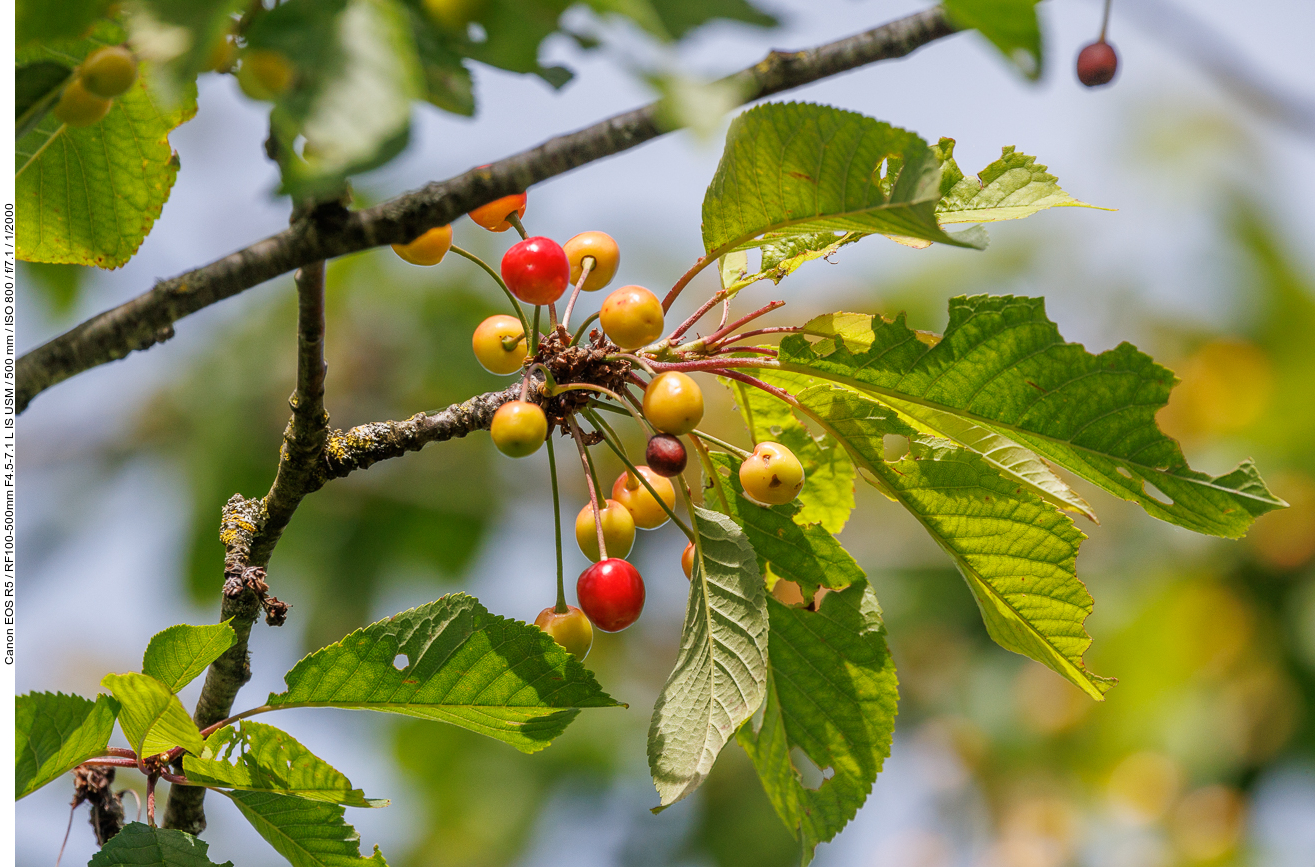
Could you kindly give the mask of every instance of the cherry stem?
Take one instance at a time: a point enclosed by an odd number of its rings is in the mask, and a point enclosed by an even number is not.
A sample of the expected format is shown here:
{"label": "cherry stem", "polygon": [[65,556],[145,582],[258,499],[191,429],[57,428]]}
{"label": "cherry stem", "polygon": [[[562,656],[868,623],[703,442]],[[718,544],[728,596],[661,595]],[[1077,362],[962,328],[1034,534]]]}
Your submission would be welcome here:
{"label": "cherry stem", "polygon": [[721,342],[719,348],[748,338],[760,336],[768,334],[785,333],[799,333],[804,330],[802,326],[777,326],[771,327],[763,328],[741,333]]}
{"label": "cherry stem", "polygon": [[731,510],[727,496],[707,448],[702,439],[706,434],[696,431],[689,436],[709,478],[717,492],[725,511],[729,514]]}
{"label": "cherry stem", "polygon": [[559,614],[567,613],[568,609],[565,598],[564,583],[563,553],[560,508],[560,498],[553,442],[550,434],[546,442],[550,469],[556,546],[556,559],[557,597],[554,611]]}
{"label": "cherry stem", "polygon": [[567,328],[573,309],[586,281],[596,262],[594,256],[585,256],[581,262],[581,275],[574,288],[562,317],[562,327]]}
{"label": "cherry stem", "polygon": [[646,477],[640,473],[634,463],[629,459],[624,450],[619,444],[619,439],[608,424],[591,411],[585,410],[586,415],[599,431],[603,433],[604,441],[623,462],[634,477],[643,485],[658,504],[685,534],[692,541],[696,541],[694,532],[682,521],[658,494]]}
{"label": "cherry stem", "polygon": [[795,397],[782,389],[770,385],[754,377],[736,371],[728,370],[721,373],[726,377],[735,380],[751,385],[760,389],[783,401],[802,412],[807,412]]}
{"label": "cherry stem", "polygon": [[[627,401],[633,409],[632,414],[640,423],[641,428],[649,438],[654,435],[655,431],[649,423],[647,419],[642,414],[643,410],[641,401],[632,394],[628,387],[623,387],[622,392]],[[639,384],[643,385],[642,380]]]}
{"label": "cherry stem", "polygon": [[678,296],[693,278],[718,257],[714,256],[700,256],[692,267],[677,281],[662,302],[662,306],[664,313],[668,311]]}
{"label": "cherry stem", "polygon": [[632,362],[643,369],[650,374],[656,374],[648,361],[637,355],[628,353],[615,353],[605,356],[606,360],[612,360],[623,359]]}
{"label": "cherry stem", "polygon": [[640,426],[642,430],[647,430],[646,422],[639,413],[629,407],[624,399],[615,392],[602,386],[584,383],[574,383],[557,387],[551,392],[554,396],[566,391],[577,390],[595,391],[607,395],[620,404],[623,409],[627,410]]}
{"label": "cherry stem", "polygon": [[710,356],[720,356],[737,353],[754,353],[772,358],[776,358],[778,354],[777,350],[773,348],[763,347],[738,347],[723,345],[710,353]]}
{"label": "cherry stem", "polygon": [[1112,0],[1105,0],[1101,29],[1098,41],[1102,43],[1106,42],[1106,36],[1111,13]]}
{"label": "cherry stem", "polygon": [[529,334],[529,324],[520,303],[511,292],[499,274],[478,256],[456,245],[451,245],[451,251],[475,263],[488,273],[497,283],[507,297],[518,317],[525,333]]}
{"label": "cherry stem", "polygon": [[91,766],[114,767],[128,767],[135,768],[139,767],[138,761],[134,758],[105,756],[89,759],[80,764]]}
{"label": "cherry stem", "polygon": [[548,307],[550,322],[550,332],[556,331],[558,324],[557,314],[554,302],[549,302],[547,306]]}
{"label": "cherry stem", "polygon": [[113,747],[106,747],[105,751],[106,755],[113,756],[127,757],[136,760],[136,753],[132,749]]}
{"label": "cherry stem", "polygon": [[724,329],[724,328],[729,317],[730,307],[730,299],[728,295],[724,301],[722,315],[718,328],[718,330]]}
{"label": "cherry stem", "polygon": [[608,558],[601,516],[601,507],[596,482],[592,474],[592,468],[585,445],[577,424],[573,416],[568,416],[567,420],[581,458],[582,463],[589,492],[599,550],[599,562]]}
{"label": "cherry stem", "polygon": [[505,220],[514,227],[520,236],[522,240],[526,240],[528,235],[517,213],[513,211],[506,216]]}
{"label": "cherry stem", "polygon": [[69,818],[64,837],[57,858],[56,867],[60,865],[65,848],[71,832],[71,827],[76,807],[76,800],[70,806]]}
{"label": "cherry stem", "polygon": [[774,301],[728,325],[722,327],[712,335],[704,340],[705,345],[711,347],[715,345],[717,341],[749,322],[785,305],[783,300]]}
{"label": "cherry stem", "polygon": [[750,452],[736,446],[700,430],[695,430],[692,435],[708,441],[743,460],[751,456]]}
{"label": "cherry stem", "polygon": [[158,778],[158,774],[148,774],[147,789],[147,811],[148,825],[153,828],[155,825],[155,789]]}
{"label": "cherry stem", "polygon": [[738,358],[725,358],[719,357],[677,362],[652,362],[653,368],[660,372],[672,370],[683,371],[708,371],[719,373],[725,368],[746,367],[750,368],[779,369],[779,364],[772,359]]}
{"label": "cherry stem", "polygon": [[[587,317],[573,337],[570,344],[572,346],[577,345],[587,330],[590,324],[596,321],[600,318],[600,314],[596,312]],[[569,307],[568,312],[569,315]]]}
{"label": "cherry stem", "polygon": [[537,355],[540,342],[540,324],[542,309],[542,305],[535,305],[532,327],[532,343],[531,356]]}
{"label": "cherry stem", "polygon": [[[681,494],[692,524],[697,527],[697,518],[694,510],[694,506],[688,485],[682,475],[677,478],[677,488]],[[695,547],[697,560],[702,564],[703,556],[701,537],[698,533],[690,533],[689,536]],[[702,575],[706,575],[706,569],[700,568],[698,572]]]}
{"label": "cherry stem", "polygon": [[684,334],[695,324],[714,306],[720,301],[727,298],[726,292],[723,290],[716,293],[666,338],[668,343],[676,340]]}

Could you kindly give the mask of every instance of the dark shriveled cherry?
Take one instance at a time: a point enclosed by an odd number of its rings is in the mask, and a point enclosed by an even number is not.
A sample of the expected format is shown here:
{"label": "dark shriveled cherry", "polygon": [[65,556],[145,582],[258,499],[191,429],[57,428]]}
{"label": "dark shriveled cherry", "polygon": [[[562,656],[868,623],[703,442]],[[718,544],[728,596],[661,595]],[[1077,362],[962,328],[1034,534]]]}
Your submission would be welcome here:
{"label": "dark shriveled cherry", "polygon": [[1118,64],[1118,58],[1114,48],[1108,43],[1102,40],[1086,45],[1078,55],[1076,66],[1077,75],[1081,83],[1088,87],[1095,87],[1107,84],[1115,77]]}
{"label": "dark shriveled cherry", "polygon": [[664,477],[670,478],[678,475],[685,469],[687,462],[686,450],[679,438],[668,434],[657,434],[648,441],[646,452],[646,463],[655,472]]}

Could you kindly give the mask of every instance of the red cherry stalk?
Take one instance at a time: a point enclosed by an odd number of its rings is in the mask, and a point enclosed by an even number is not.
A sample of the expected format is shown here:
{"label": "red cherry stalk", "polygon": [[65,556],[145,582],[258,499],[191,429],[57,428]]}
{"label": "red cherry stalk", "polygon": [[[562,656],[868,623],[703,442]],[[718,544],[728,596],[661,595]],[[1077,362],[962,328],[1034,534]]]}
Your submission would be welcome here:
{"label": "red cherry stalk", "polygon": [[722,327],[712,335],[704,339],[704,346],[713,347],[718,341],[747,323],[785,305],[785,300],[774,301],[728,325]]}
{"label": "red cherry stalk", "polygon": [[581,276],[575,285],[562,317],[562,328],[569,328],[569,322],[574,306],[591,271],[596,261],[593,256],[585,256],[581,263]]}
{"label": "red cherry stalk", "polygon": [[694,541],[695,533],[675,513],[653,487],[644,474],[640,473],[635,464],[630,460],[614,430],[595,412],[585,409],[584,414],[602,435],[605,443],[622,461],[631,473],[646,489],[668,516],[685,534],[690,540]]}
{"label": "red cherry stalk", "polygon": [[605,537],[601,520],[601,511],[597,487],[597,481],[593,475],[593,467],[588,457],[588,453],[578,426],[573,415],[567,417],[567,421],[570,431],[579,452],[589,493],[600,555],[599,562],[609,559],[606,548]]}

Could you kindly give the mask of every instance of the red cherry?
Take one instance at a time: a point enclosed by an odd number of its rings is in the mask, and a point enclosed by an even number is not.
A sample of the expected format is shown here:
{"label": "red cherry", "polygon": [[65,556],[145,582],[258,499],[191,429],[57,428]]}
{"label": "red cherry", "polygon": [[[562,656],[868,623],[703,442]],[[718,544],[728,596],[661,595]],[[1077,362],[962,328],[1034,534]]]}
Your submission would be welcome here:
{"label": "red cherry", "polygon": [[545,237],[530,237],[511,247],[504,256],[501,263],[501,274],[512,294],[522,301],[535,305],[551,303],[560,298],[569,284],[570,265],[564,249],[554,241]]}
{"label": "red cherry", "polygon": [[650,438],[646,448],[646,463],[655,472],[664,477],[670,478],[678,475],[685,469],[687,462],[687,453],[679,438],[668,434],[658,434]]}
{"label": "red cherry", "polygon": [[1118,58],[1114,48],[1105,41],[1101,40],[1085,46],[1078,55],[1076,66],[1077,75],[1081,83],[1088,87],[1097,87],[1108,83],[1114,78],[1118,63]]}
{"label": "red cherry", "polygon": [[618,632],[633,624],[639,617],[645,601],[645,590],[642,578],[638,570],[627,561],[616,558],[610,558],[594,564],[582,572],[577,582],[577,596],[580,606],[596,627],[607,632]]}

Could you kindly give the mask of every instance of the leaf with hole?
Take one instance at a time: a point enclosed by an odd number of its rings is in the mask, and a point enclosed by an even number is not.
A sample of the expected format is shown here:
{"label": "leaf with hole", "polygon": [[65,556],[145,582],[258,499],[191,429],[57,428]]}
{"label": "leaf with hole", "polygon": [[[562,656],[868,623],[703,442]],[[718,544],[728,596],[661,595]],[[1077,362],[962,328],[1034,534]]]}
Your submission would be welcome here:
{"label": "leaf with hole", "polygon": [[900,315],[893,322],[872,316],[865,325],[852,321],[845,339],[826,338],[811,344],[808,336],[791,334],[781,343],[779,356],[782,367],[835,381],[873,396],[926,427],[953,437],[954,429],[940,430],[937,424],[951,415],[1005,438],[1120,497],[1139,503],[1150,515],[1201,533],[1229,537],[1241,537],[1256,517],[1287,505],[1268,490],[1250,460],[1218,478],[1190,469],[1178,444],[1159,430],[1154,415],[1167,403],[1174,375],[1126,342],[1096,356],[1060,337],[1057,326],[1046,317],[1042,298],[975,296],[950,299],[950,320],[942,340],[923,342]]}
{"label": "leaf with hole", "polygon": [[742,723],[752,715],[763,700],[766,671],[767,621],[764,587],[753,548],[745,534],[730,518],[695,506],[694,526],[700,538],[676,663],[655,704],[648,735],[649,768],[664,808],[696,791],[710,771],[720,751]]}
{"label": "leaf with hole", "polygon": [[15,798],[21,798],[49,783],[87,759],[103,754],[111,735],[119,704],[109,696],[99,695],[94,701],[78,696],[59,693],[29,693],[15,697],[14,721],[16,755],[15,778]]}
{"label": "leaf with hole", "polygon": [[453,594],[360,629],[302,659],[285,677],[287,691],[270,695],[267,704],[278,707],[332,707],[379,711],[447,722],[502,741],[530,754],[544,748],[585,708],[615,707],[620,705],[600,688],[593,675],[538,627],[493,615],[469,595]]}
{"label": "leaf with hole", "polygon": [[226,623],[198,626],[179,624],[168,628],[153,636],[144,654],[142,672],[158,680],[176,693],[189,683],[232,646],[236,636],[232,628]]}
{"label": "leaf with hole", "polygon": [[961,223],[980,223],[1024,218],[1053,207],[1096,207],[1076,199],[1060,187],[1055,176],[1048,173],[1046,166],[1037,164],[1035,157],[1019,153],[1012,145],[1002,148],[1001,157],[979,172],[976,180],[965,177],[952,156],[954,140],[942,138],[937,147],[944,160],[942,182],[943,195],[937,206],[937,220],[942,225]]}
{"label": "leaf with hole", "polygon": [[[840,592],[826,594],[817,611],[789,607],[769,597],[770,632],[767,695],[760,726],[751,721],[742,726],[736,738],[748,754],[778,815],[801,841],[804,866],[810,862],[817,843],[829,841],[852,819],[865,800],[890,751],[898,698],[898,685],[894,665],[887,650],[880,609],[871,588],[862,580]],[[818,785],[807,785],[791,755],[801,754],[824,775]]]}

